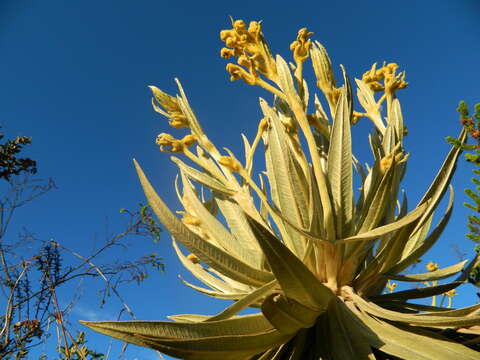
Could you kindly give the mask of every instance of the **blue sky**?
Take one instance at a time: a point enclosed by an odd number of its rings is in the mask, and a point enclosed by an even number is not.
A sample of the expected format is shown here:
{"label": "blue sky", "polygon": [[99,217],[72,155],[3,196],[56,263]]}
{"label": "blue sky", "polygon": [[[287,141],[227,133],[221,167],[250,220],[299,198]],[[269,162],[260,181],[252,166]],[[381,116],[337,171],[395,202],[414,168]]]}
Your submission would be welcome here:
{"label": "blue sky", "polygon": [[[162,196],[173,208],[177,207],[173,186],[176,170],[166,154],[160,153],[154,142],[157,133],[172,132],[164,119],[151,109],[148,85],[155,85],[170,93],[175,93],[174,77],[180,78],[191,103],[210,138],[219,146],[227,146],[242,155],[240,131],[252,138],[259,118],[258,96],[270,98],[265,92],[239,82],[231,83],[225,69],[226,61],[219,57],[220,47],[219,30],[229,28],[229,17],[264,21],[263,30],[274,52],[289,57],[288,47],[300,27],[306,26],[327,49],[338,73],[340,64],[344,64],[351,77],[358,77],[375,62],[397,62],[407,73],[408,89],[399,94],[409,132],[406,144],[411,155],[404,185],[413,205],[427,188],[448,149],[443,139],[460,131],[456,111],[457,101],[480,102],[479,61],[480,55],[480,2],[473,0],[451,1],[441,0],[390,2],[366,1],[264,2],[120,1],[1,0],[0,8],[0,123],[8,136],[33,136],[33,144],[27,154],[38,161],[40,178],[53,177],[59,188],[20,211],[14,226],[26,225],[42,239],[52,238],[86,254],[102,241],[107,223],[111,232],[121,230],[124,218],[117,213],[120,208],[131,208],[144,199],[131,162],[136,157]],[[176,274],[187,275],[174,257],[168,234],[164,232],[158,245],[139,239],[132,240],[128,257],[155,251],[165,258],[166,273],[150,278],[143,286],[126,288],[123,294],[140,319],[165,319],[165,315],[180,313],[214,313],[222,307],[221,302],[210,302],[180,285]],[[469,185],[470,167],[461,162],[455,178],[456,211],[447,231],[428,259],[446,266],[456,262],[453,246],[457,245],[466,253],[474,247],[464,237],[466,211],[462,207],[462,189]],[[105,309],[97,309],[96,285],[83,284],[84,294],[71,318],[113,319],[120,308],[114,300]],[[98,351],[106,351],[107,338],[89,332],[90,344]],[[151,359],[156,354],[131,346],[127,358]],[[472,289],[464,289],[456,300],[456,305],[469,304],[476,300]],[[366,155],[367,140],[354,134],[355,149]],[[362,135],[370,125],[365,121],[356,130]],[[118,354],[119,345],[114,345],[110,358]],[[18,229],[12,228],[11,237]]]}

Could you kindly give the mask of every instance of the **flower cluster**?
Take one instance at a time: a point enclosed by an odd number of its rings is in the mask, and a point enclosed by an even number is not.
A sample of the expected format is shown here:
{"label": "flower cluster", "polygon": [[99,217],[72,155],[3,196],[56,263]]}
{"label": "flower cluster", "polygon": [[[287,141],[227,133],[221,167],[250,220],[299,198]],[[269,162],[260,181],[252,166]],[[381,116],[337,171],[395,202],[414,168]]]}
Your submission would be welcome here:
{"label": "flower cluster", "polygon": [[314,34],[312,32],[308,32],[307,28],[303,28],[298,31],[297,39],[290,44],[290,49],[293,53],[294,58],[297,64],[301,63],[307,59],[309,55],[309,50],[311,46],[311,41],[309,37]]}
{"label": "flower cluster", "polygon": [[220,31],[220,37],[227,47],[221,49],[221,57],[227,59],[233,57],[237,57],[238,66],[231,63],[227,64],[227,71],[230,73],[232,81],[240,79],[251,85],[255,85],[259,77],[258,72],[262,74],[271,80],[275,80],[277,76],[275,62],[261,33],[261,23],[256,21],[251,21],[248,28],[243,20],[232,20],[232,29]]}
{"label": "flower cluster", "polygon": [[185,136],[181,139],[176,139],[171,135],[167,133],[162,133],[157,136],[156,144],[160,146],[160,151],[166,152],[179,153],[183,153],[189,146],[193,145],[196,141],[196,137],[190,134]]}
{"label": "flower cluster", "polygon": [[[396,71],[398,68],[398,64],[394,63],[385,64],[380,69],[376,69],[376,62],[370,70],[364,73],[362,79],[365,83],[369,85],[372,90],[376,92],[382,91],[393,94],[397,90],[406,88],[408,84],[405,80],[406,75],[404,71],[396,75]],[[383,85],[379,82],[383,80]]]}

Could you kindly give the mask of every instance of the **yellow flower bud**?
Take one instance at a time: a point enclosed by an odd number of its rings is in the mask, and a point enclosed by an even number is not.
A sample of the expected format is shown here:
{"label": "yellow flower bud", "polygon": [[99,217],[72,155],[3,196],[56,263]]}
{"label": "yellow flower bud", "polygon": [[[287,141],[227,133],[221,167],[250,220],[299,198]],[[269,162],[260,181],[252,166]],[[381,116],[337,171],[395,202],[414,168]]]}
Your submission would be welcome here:
{"label": "yellow flower bud", "polygon": [[246,26],[243,20],[236,20],[235,22],[234,20],[233,26],[236,32],[241,32],[239,33],[246,31]]}
{"label": "yellow flower bud", "polygon": [[195,254],[191,253],[186,257],[191,261],[191,262],[195,264],[199,263],[200,259]]}
{"label": "yellow flower bud", "polygon": [[265,117],[263,118],[262,118],[259,124],[259,128],[262,133],[265,131],[268,126],[268,119],[269,118]]}
{"label": "yellow flower bud", "polygon": [[314,33],[308,32],[307,28],[303,28],[298,31],[297,39],[293,42],[292,42],[289,49],[293,52],[294,58],[297,64],[303,62],[308,57],[311,44],[309,37]]}
{"label": "yellow flower bud", "polygon": [[253,85],[256,83],[256,79],[254,75],[247,73],[244,69],[237,65],[231,63],[226,66],[227,72],[229,72],[231,76],[230,80],[233,81],[241,79],[245,81],[248,84]]}
{"label": "yellow flower bud", "polygon": [[388,290],[389,288],[390,293],[391,293],[396,289],[397,285],[395,282],[391,282],[389,280],[386,286]]}
{"label": "yellow flower bud", "polygon": [[353,111],[351,122],[352,125],[354,125],[359,121],[361,117],[365,116],[366,114],[361,113],[356,111]]}
{"label": "yellow flower bud", "polygon": [[239,65],[246,67],[248,67],[251,63],[247,56],[243,55],[242,55],[240,56],[239,56],[237,61]]}
{"label": "yellow flower bud", "polygon": [[452,289],[450,290],[446,292],[445,291],[445,295],[450,297],[457,296],[457,294],[456,289]]}
{"label": "yellow flower bud", "polygon": [[230,57],[234,56],[234,49],[222,48],[220,52],[220,56],[225,59],[229,59]]}
{"label": "yellow flower bud", "polygon": [[234,172],[241,172],[239,171],[243,168],[242,166],[237,159],[235,159],[229,156],[222,156],[218,159],[218,163],[224,166]]}
{"label": "yellow flower bud", "polygon": [[383,157],[380,162],[380,172],[381,174],[385,174],[390,168],[392,165],[393,161],[393,157],[392,155],[388,155],[388,156]]}
{"label": "yellow flower bud", "polygon": [[232,36],[233,37],[228,37],[225,42],[225,44],[229,47],[236,47],[237,43],[237,38]]}
{"label": "yellow flower bud", "polygon": [[162,133],[158,135],[156,140],[156,144],[162,146],[168,146],[172,143],[171,142],[175,140],[175,138],[171,135],[167,133]]}
{"label": "yellow flower bud", "polygon": [[426,267],[429,272],[432,272],[438,270],[438,265],[437,263],[429,262],[430,263],[426,264]]}
{"label": "yellow flower bud", "polygon": [[281,120],[283,125],[284,125],[286,132],[290,134],[298,132],[297,131],[297,127],[293,120],[294,119],[289,118]]}
{"label": "yellow flower bud", "polygon": [[186,214],[183,218],[182,220],[184,224],[196,226],[199,226],[201,223],[200,219],[197,217],[187,214]]}
{"label": "yellow flower bud", "polygon": [[294,40],[296,41],[293,41],[290,45],[290,51],[291,49],[292,53],[299,44],[298,41]]}
{"label": "yellow flower bud", "polygon": [[247,34],[243,34],[241,35],[240,35],[239,39],[239,43],[243,44],[247,42],[248,40],[248,36]]}
{"label": "yellow flower bud", "polygon": [[389,63],[386,67],[393,72],[395,72],[396,68],[397,70],[399,66],[397,65],[399,64],[393,63]]}
{"label": "yellow flower bud", "polygon": [[383,91],[384,89],[384,87],[378,82],[375,81],[373,82],[368,83],[368,84],[371,89],[376,92]]}
{"label": "yellow flower bud", "polygon": [[167,152],[180,153],[184,151],[184,145],[181,140],[176,139],[171,135],[166,133],[163,133],[159,134],[156,140],[156,144],[160,146],[160,151]]}
{"label": "yellow flower bud", "polygon": [[234,35],[234,31],[232,30],[224,30],[220,31],[220,38],[223,42],[224,41],[229,37],[233,36]]}
{"label": "yellow flower bud", "polygon": [[261,30],[261,26],[259,22],[255,21],[251,21],[249,24],[248,33],[253,36],[256,41],[258,37],[258,34],[259,36]]}
{"label": "yellow flower bud", "polygon": [[409,154],[408,154],[404,156],[404,154],[403,153],[400,153],[396,154],[394,158],[395,158],[395,162],[398,163],[403,161],[401,160],[406,160],[407,157],[408,159]]}

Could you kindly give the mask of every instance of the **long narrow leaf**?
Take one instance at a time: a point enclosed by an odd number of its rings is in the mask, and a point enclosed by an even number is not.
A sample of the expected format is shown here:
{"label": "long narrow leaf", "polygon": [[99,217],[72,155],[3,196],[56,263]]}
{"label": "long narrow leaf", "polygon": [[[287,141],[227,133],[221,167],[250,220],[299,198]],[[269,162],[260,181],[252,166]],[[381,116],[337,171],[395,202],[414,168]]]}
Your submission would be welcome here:
{"label": "long narrow leaf", "polygon": [[364,300],[359,296],[355,294],[351,294],[356,305],[362,310],[372,315],[392,321],[401,322],[414,325],[436,327],[440,326],[457,327],[463,327],[475,325],[480,325],[480,316],[459,316],[451,317],[440,314],[428,315],[404,314],[385,309],[373,303]]}
{"label": "long narrow leaf", "polygon": [[329,335],[335,359],[344,360],[371,359],[373,355],[370,345],[366,340],[361,329],[352,324],[355,320],[352,321],[351,315],[347,314],[348,310],[342,301],[338,300],[330,306],[328,319],[329,321]]}
{"label": "long narrow leaf", "polygon": [[189,204],[194,210],[196,214],[202,221],[202,225],[206,227],[211,235],[222,248],[248,265],[258,269],[261,267],[261,258],[259,252],[254,251],[244,247],[205,207],[199,199],[192,188],[183,171],[181,171],[184,194]]}
{"label": "long narrow leaf", "polygon": [[[296,224],[306,228],[307,224],[303,222],[304,217],[301,208],[306,211],[307,200],[299,190],[299,179],[291,162],[289,154],[290,150],[287,145],[287,141],[285,131],[276,112],[265,103],[261,98],[260,103],[264,115],[270,119],[271,126],[268,131],[268,146],[266,150],[271,159],[267,164],[267,171],[269,182],[273,191],[271,196],[277,207],[281,210],[282,214]],[[284,240],[285,244],[298,256],[303,256],[305,249],[305,245],[301,237],[298,233],[294,232],[291,228],[285,227],[286,232],[288,235]]]}
{"label": "long narrow leaf", "polygon": [[239,204],[230,199],[226,196],[220,193],[214,193],[215,200],[231,231],[238,241],[242,243],[242,245],[250,249],[260,252],[260,249],[253,233],[249,225],[242,209]]}
{"label": "long narrow leaf", "polygon": [[370,331],[365,332],[373,346],[377,347],[388,354],[395,356],[402,359],[429,360],[450,360],[455,359],[470,360],[474,360],[478,359],[478,352],[460,344],[443,339],[438,336],[426,336],[424,332],[416,332],[412,327],[408,327],[408,331],[371,317],[357,310],[352,305],[350,308],[354,311],[361,321],[367,326]]}
{"label": "long narrow leaf", "polygon": [[218,314],[213,316],[205,321],[215,321],[222,320],[230,318],[268,294],[279,284],[274,280],[253,291],[244,297],[240,299],[230,306]]}
{"label": "long narrow leaf", "polygon": [[465,260],[457,264],[430,272],[418,274],[400,275],[384,275],[389,279],[401,281],[410,282],[431,281],[444,279],[454,275],[461,271],[464,267],[468,260]]}
{"label": "long narrow leaf", "polygon": [[282,333],[288,334],[292,334],[303,328],[311,328],[315,323],[315,321],[319,314],[319,312],[313,310],[299,303],[292,299],[288,299],[283,295],[278,293],[269,295],[262,304],[262,312],[272,325]]}
{"label": "long narrow leaf", "polygon": [[347,88],[349,84],[347,79],[337,104],[331,134],[327,165],[328,173],[327,171],[336,218],[337,238],[345,237],[348,233],[350,228],[353,215],[353,207],[352,150],[350,126],[352,113],[351,98],[348,94]]}
{"label": "long narrow leaf", "polygon": [[326,309],[330,301],[334,295],[329,288],[323,285],[307,267],[291,251],[260,224],[252,218],[248,216],[248,220],[257,237],[258,241],[275,276],[286,296],[312,309],[319,310]]}
{"label": "long narrow leaf", "polygon": [[375,296],[370,297],[369,299],[375,302],[382,302],[394,300],[405,300],[423,298],[429,297],[442,294],[453,289],[454,289],[464,283],[463,281],[455,281],[450,283],[427,287],[407,290],[386,294]]}
{"label": "long narrow leaf", "polygon": [[172,156],[171,158],[174,163],[191,178],[200,183],[212,189],[217,191],[231,196],[234,192],[233,190],[228,188],[219,181],[210,175],[206,173],[189,166],[177,158]]}
{"label": "long narrow leaf", "polygon": [[272,329],[270,323],[260,314],[256,314],[213,322],[188,323],[155,321],[83,322],[82,323],[96,331],[137,345],[144,346],[161,351],[167,354],[189,360],[199,360],[208,359],[219,360],[227,358],[232,359],[241,359],[261,352],[288,339],[289,338]]}
{"label": "long narrow leaf", "polygon": [[203,261],[216,269],[226,276],[243,283],[256,286],[264,284],[274,279],[272,274],[267,272],[256,269],[244,263],[231,255],[202,239],[192,232],[176,217],[159,197],[153,188],[140,167],[136,161],[134,161],[141,183],[148,201],[152,209],[161,222],[170,232],[174,238],[199,257]]}
{"label": "long narrow leaf", "polygon": [[437,225],[424,241],[419,245],[407,256],[388,269],[385,273],[393,275],[405,270],[408,267],[416,262],[416,260],[423,256],[435,243],[438,239],[442,233],[449,221],[453,210],[453,204],[454,196],[452,187],[450,187],[450,193],[448,205],[444,215],[441,219]]}
{"label": "long narrow leaf", "polygon": [[195,264],[191,261],[183,254],[175,241],[172,242],[173,247],[179,259],[186,269],[190,271],[196,278],[204,284],[212,288],[225,293],[238,293],[239,291],[230,286],[230,285],[214,276],[207,271],[199,264]]}
{"label": "long narrow leaf", "polygon": [[423,215],[423,214],[426,209],[428,204],[423,204],[405,216],[398,220],[389,224],[378,227],[366,232],[340,240],[339,239],[338,243],[344,243],[358,241],[362,241],[374,239],[384,236],[387,234],[400,229],[405,226],[413,222]]}

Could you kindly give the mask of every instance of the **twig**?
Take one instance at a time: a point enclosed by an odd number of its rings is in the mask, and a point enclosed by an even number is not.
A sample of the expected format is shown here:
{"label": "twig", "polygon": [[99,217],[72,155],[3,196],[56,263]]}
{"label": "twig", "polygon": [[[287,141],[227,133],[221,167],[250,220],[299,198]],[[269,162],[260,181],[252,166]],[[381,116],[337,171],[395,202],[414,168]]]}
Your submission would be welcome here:
{"label": "twig", "polygon": [[60,327],[65,345],[65,354],[67,358],[67,360],[70,360],[70,351],[66,335],[66,330],[64,325],[63,320],[62,314],[59,307],[56,295],[55,288],[52,283],[48,267],[47,267],[45,274],[49,283],[49,285],[52,297],[55,310],[55,319],[60,326]]}
{"label": "twig", "polygon": [[5,334],[4,346],[5,348],[9,341],[9,334],[10,326],[12,318],[13,306],[13,300],[14,292],[19,283],[21,279],[25,273],[28,267],[27,263],[23,263],[23,268],[21,272],[17,278],[14,284],[11,289],[9,299],[8,299],[4,325],[1,331],[0,332],[0,337],[1,337]]}

